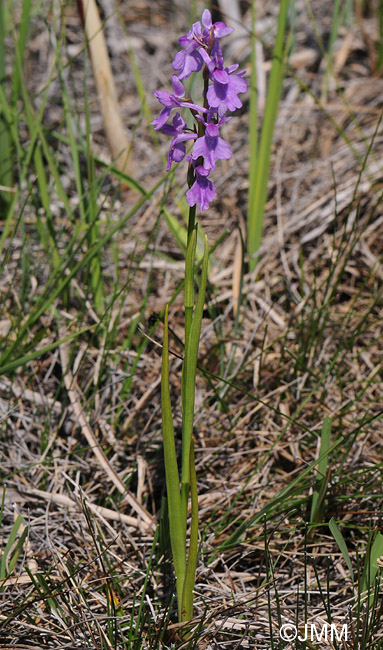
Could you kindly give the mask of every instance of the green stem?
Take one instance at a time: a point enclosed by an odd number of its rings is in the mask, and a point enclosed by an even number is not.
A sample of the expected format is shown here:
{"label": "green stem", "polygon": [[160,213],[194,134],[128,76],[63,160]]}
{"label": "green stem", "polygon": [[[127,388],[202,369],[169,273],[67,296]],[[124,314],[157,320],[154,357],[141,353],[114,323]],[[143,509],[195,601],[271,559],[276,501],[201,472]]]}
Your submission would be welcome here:
{"label": "green stem", "polygon": [[185,319],[185,350],[186,350],[188,342],[191,325],[193,317],[194,303],[194,270],[197,234],[197,229],[195,223],[195,207],[191,208],[189,213],[188,232],[187,246],[185,262],[185,282],[184,297]]}
{"label": "green stem", "polygon": [[197,562],[198,548],[198,497],[196,475],[194,449],[194,439],[192,438],[190,450],[190,481],[191,503],[191,523],[190,536],[189,553],[187,563],[183,592],[181,618],[182,621],[191,621],[193,614],[193,594]]}
{"label": "green stem", "polygon": [[185,349],[185,356],[182,381],[183,389],[183,416],[182,449],[181,492],[181,503],[182,511],[186,520],[187,506],[190,484],[190,449],[193,430],[195,391],[195,382],[198,354],[200,333],[202,320],[208,269],[208,244],[206,236],[205,238],[204,255],[200,285],[195,310],[190,329],[188,340]]}
{"label": "green stem", "polygon": [[196,206],[191,206],[193,207],[189,207],[188,229],[187,234],[187,245],[189,245],[190,240],[192,236],[192,234],[195,228],[195,224]]}

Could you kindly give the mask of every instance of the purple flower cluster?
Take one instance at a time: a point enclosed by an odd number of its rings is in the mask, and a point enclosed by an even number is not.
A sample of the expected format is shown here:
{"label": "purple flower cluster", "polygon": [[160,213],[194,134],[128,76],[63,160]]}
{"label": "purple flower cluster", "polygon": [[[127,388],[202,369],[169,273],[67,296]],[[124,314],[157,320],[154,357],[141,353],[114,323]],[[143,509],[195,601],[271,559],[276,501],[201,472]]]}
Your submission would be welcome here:
{"label": "purple flower cluster", "polygon": [[[216,188],[208,178],[210,171],[215,169],[216,160],[229,159],[232,155],[230,145],[219,136],[219,127],[231,118],[226,116],[227,111],[232,112],[243,105],[237,95],[246,91],[248,85],[244,79],[245,71],[235,73],[239,65],[224,66],[219,39],[234,30],[221,22],[212,23],[210,11],[205,9],[202,15],[202,27],[199,21],[194,23],[190,31],[179,39],[179,43],[183,49],[177,54],[173,62],[173,69],[179,74],[172,77],[173,93],[162,91],[155,92],[155,96],[164,107],[157,119],[152,122],[154,128],[172,137],[168,157],[167,170],[170,170],[172,162],[179,162],[186,156],[186,141],[195,141],[189,155],[185,159],[189,161],[189,172],[188,177],[189,189],[186,195],[187,202],[191,207],[199,203],[202,212],[216,196]],[[193,103],[191,97],[187,97],[182,81],[203,68],[203,107]],[[166,123],[173,108],[189,108],[195,121],[193,128],[189,128],[179,112],[175,113],[171,124]]]}

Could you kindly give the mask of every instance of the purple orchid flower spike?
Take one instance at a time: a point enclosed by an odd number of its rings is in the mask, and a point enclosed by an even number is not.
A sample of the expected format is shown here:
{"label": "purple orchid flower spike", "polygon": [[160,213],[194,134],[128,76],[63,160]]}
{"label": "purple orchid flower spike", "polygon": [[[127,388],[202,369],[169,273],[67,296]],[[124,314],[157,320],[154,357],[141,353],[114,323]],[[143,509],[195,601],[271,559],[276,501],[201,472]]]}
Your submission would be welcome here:
{"label": "purple orchid flower spike", "polygon": [[195,169],[195,181],[191,188],[187,191],[186,198],[187,202],[190,207],[196,206],[197,202],[200,206],[201,212],[208,208],[209,204],[216,196],[216,189],[212,182],[207,177],[209,173],[209,170],[202,166],[197,166]]}
{"label": "purple orchid flower spike", "polygon": [[172,109],[178,107],[184,107],[193,109],[198,112],[206,112],[205,108],[184,100],[185,96],[185,90],[182,83],[176,75],[172,75],[172,81],[174,93],[170,93],[161,90],[154,93],[159,102],[165,107],[160,114],[151,124],[157,130],[161,129],[166,122]]}
{"label": "purple orchid flower spike", "polygon": [[[210,11],[205,9],[202,15],[202,22],[195,22],[189,32],[179,38],[179,43],[182,48],[173,61],[173,67],[179,74],[172,77],[173,93],[158,91],[154,94],[164,107],[158,118],[151,123],[156,128],[172,138],[169,150],[167,171],[169,171],[173,162],[179,162],[185,158],[189,161],[188,183],[189,187],[185,198],[192,209],[198,202],[203,212],[216,195],[216,188],[208,178],[210,171],[215,169],[217,160],[229,159],[232,154],[230,145],[220,135],[220,128],[231,117],[224,117],[227,111],[232,112],[243,105],[238,95],[247,90],[247,84],[244,78],[245,72],[236,73],[238,65],[225,67],[220,42],[221,38],[231,33],[234,29],[221,22],[213,23]],[[190,97],[185,97],[185,90],[181,81],[187,78],[194,72],[199,72],[203,68],[204,85],[203,96],[203,106],[194,104]],[[195,125],[190,129],[178,111],[170,124],[166,123],[173,108],[189,108]],[[189,155],[186,156],[186,142],[193,142]]]}

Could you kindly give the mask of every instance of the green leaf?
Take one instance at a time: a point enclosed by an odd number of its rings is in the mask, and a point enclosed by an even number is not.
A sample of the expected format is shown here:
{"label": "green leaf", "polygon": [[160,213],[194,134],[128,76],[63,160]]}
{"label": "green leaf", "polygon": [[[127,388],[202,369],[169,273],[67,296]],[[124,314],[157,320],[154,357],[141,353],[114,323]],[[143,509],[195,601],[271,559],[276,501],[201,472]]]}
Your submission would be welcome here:
{"label": "green leaf", "polygon": [[168,504],[169,529],[176,580],[179,620],[181,619],[182,596],[186,569],[186,519],[182,512],[178,470],[173,425],[169,384],[169,357],[168,334],[168,305],[165,310],[161,381],[161,395],[162,429],[164,450],[165,468]]}
{"label": "green leaf", "polygon": [[345,561],[350,573],[351,578],[354,585],[354,577],[352,564],[351,560],[345,541],[341,532],[333,516],[329,522],[329,527],[332,534],[335,540],[336,541]]}
{"label": "green leaf", "polygon": [[97,325],[96,324],[73,333],[63,338],[64,339],[57,340],[29,354],[21,356],[6,364],[0,367],[0,375],[9,373],[17,368],[17,367],[22,366],[31,361],[53,350],[65,342],[78,337],[82,334],[94,329]]}
{"label": "green leaf", "polygon": [[[253,44],[252,55],[251,94],[250,133],[249,137],[251,146],[250,153],[248,223],[248,252],[250,256],[249,264],[250,270],[254,269],[257,261],[255,256],[261,244],[264,218],[264,212],[267,194],[271,154],[274,129],[282,88],[287,48],[284,44],[286,28],[287,13],[290,0],[281,0],[278,22],[277,34],[269,83],[259,146],[255,132],[258,127],[258,113],[256,99],[255,78],[255,50]],[[251,39],[255,40],[255,34]]]}
{"label": "green leaf", "polygon": [[12,528],[10,534],[0,561],[0,580],[5,579],[12,571],[16,563],[19,556],[28,531],[26,527],[12,552],[12,547],[14,546],[19,529],[23,522],[23,517],[19,514],[17,516]]}
{"label": "green leaf", "polygon": [[328,475],[327,471],[331,430],[332,424],[331,419],[327,416],[325,416],[322,427],[321,434],[321,441],[317,475],[312,498],[310,521],[312,524],[320,520],[319,515],[324,499],[328,482]]}
{"label": "green leaf", "polygon": [[383,557],[383,536],[379,531],[375,536],[374,540],[370,549],[369,553],[366,554],[366,562],[363,573],[361,591],[362,593],[366,591],[370,588],[374,581],[377,573],[380,567],[377,562],[378,558]]}

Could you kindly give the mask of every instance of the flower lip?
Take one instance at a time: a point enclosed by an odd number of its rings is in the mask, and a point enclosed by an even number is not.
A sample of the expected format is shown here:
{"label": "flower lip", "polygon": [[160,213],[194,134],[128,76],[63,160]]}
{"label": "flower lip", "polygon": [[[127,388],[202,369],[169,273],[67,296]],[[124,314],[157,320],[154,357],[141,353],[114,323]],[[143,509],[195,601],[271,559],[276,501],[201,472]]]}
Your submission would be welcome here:
{"label": "flower lip", "polygon": [[202,166],[197,166],[195,169],[196,173],[200,175],[206,177],[209,175],[210,172],[211,171]]}
{"label": "flower lip", "polygon": [[213,77],[216,82],[223,85],[227,85],[229,81],[229,76],[227,71],[225,70],[216,69],[212,74]]}
{"label": "flower lip", "polygon": [[207,124],[205,133],[211,138],[213,138],[218,137],[219,133],[219,129],[216,123],[210,123],[208,124]]}

